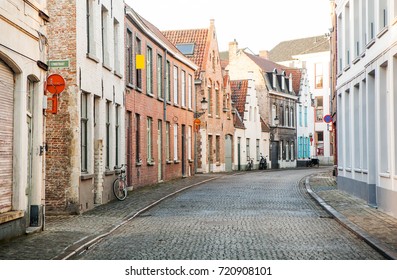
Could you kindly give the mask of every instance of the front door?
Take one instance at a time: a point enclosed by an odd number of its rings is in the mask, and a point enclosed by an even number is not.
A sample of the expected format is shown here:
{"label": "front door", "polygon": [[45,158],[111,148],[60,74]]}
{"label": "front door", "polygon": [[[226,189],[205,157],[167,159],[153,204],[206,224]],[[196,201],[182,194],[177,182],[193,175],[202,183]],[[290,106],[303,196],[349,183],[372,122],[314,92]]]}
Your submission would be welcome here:
{"label": "front door", "polygon": [[158,151],[158,180],[159,182],[163,180],[162,165],[162,159],[163,155],[162,153],[163,149],[162,138],[162,122],[160,119],[158,122],[158,137],[157,141]]}
{"label": "front door", "polygon": [[279,153],[279,143],[277,142],[272,142],[271,145],[271,168],[274,169],[278,169],[279,167],[278,163]]}

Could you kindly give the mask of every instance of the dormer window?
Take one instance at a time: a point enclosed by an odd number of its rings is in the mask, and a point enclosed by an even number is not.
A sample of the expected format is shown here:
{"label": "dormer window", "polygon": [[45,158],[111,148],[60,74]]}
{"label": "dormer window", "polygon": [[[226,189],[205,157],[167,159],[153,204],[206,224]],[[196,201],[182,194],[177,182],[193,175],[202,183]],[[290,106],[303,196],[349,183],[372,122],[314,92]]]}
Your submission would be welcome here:
{"label": "dormer window", "polygon": [[182,44],[177,44],[176,47],[182,54],[187,55],[193,55],[194,53],[195,44],[193,43],[180,43]]}
{"label": "dormer window", "polygon": [[292,75],[292,74],[291,72],[289,75],[289,92],[291,92],[292,94],[293,90]]}
{"label": "dormer window", "polygon": [[273,78],[272,83],[273,89],[276,89],[277,87],[277,69],[274,69],[273,72]]}
{"label": "dormer window", "polygon": [[286,85],[285,76],[285,71],[282,72],[282,73],[281,88],[284,93],[285,90],[285,83]]}

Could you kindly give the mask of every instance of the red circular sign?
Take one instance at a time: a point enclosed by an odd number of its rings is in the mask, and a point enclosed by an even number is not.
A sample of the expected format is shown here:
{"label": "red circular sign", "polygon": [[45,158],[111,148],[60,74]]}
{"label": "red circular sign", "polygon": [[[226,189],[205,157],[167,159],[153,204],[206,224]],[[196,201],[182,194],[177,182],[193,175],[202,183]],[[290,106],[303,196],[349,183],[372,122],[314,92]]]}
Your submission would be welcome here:
{"label": "red circular sign", "polygon": [[66,84],[64,79],[61,75],[57,74],[53,74],[47,77],[47,83],[46,87],[47,91],[53,94],[60,94],[65,88]]}

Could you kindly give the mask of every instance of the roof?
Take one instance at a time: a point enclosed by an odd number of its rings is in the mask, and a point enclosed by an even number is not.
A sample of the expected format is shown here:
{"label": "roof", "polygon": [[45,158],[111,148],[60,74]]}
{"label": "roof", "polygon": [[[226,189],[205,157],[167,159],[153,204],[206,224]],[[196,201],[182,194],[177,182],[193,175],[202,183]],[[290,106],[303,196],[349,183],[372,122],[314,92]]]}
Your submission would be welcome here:
{"label": "roof", "polygon": [[317,53],[321,52],[330,51],[330,44],[328,39],[324,35],[320,36],[317,36],[286,41],[280,43],[271,50],[269,52],[269,60],[280,62],[293,60],[293,56],[313,53]]}
{"label": "roof", "polygon": [[176,47],[159,29],[140,15],[134,10],[129,6],[125,3],[127,17],[135,22],[146,34],[148,36],[168,50],[171,53],[180,61],[191,67],[195,70],[197,69],[197,65],[194,65],[191,60],[187,59]]}
{"label": "roof", "polygon": [[237,128],[241,129],[245,129],[245,126],[243,122],[242,118],[237,110],[234,115],[233,113],[233,119],[234,127]]}
{"label": "roof", "polygon": [[231,86],[231,97],[234,104],[234,106],[239,113],[243,120],[244,118],[244,114],[246,101],[247,97],[248,87],[248,80],[234,80],[230,82]]}
{"label": "roof", "polygon": [[302,74],[301,70],[296,68],[292,68],[284,66],[285,65],[278,64],[268,59],[255,55],[250,54],[246,52],[245,53],[254,63],[258,65],[264,73],[270,73],[274,71],[274,69],[276,69],[278,73],[282,73],[284,70],[287,78],[291,73],[292,75],[292,83],[293,91],[297,94],[299,93],[300,89],[300,85]]}
{"label": "roof", "polygon": [[175,45],[180,44],[187,44],[194,43],[194,48],[193,55],[185,55],[190,59],[197,65],[198,65],[200,69],[204,69],[203,65],[206,47],[209,29],[191,29],[189,30],[175,30],[163,31],[164,36],[168,38],[169,41]]}
{"label": "roof", "polygon": [[266,123],[262,117],[260,117],[261,127],[261,131],[264,132],[270,132],[270,128],[268,124]]}

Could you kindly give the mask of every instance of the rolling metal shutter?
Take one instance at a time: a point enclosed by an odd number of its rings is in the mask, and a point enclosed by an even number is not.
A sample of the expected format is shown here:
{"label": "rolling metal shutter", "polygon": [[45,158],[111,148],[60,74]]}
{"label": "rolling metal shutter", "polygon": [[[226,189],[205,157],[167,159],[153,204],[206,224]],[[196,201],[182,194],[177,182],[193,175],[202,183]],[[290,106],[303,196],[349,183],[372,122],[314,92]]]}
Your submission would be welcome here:
{"label": "rolling metal shutter", "polygon": [[0,58],[0,137],[0,214],[11,210],[12,206],[12,193],[13,171],[13,128],[14,88],[14,77],[13,72]]}

